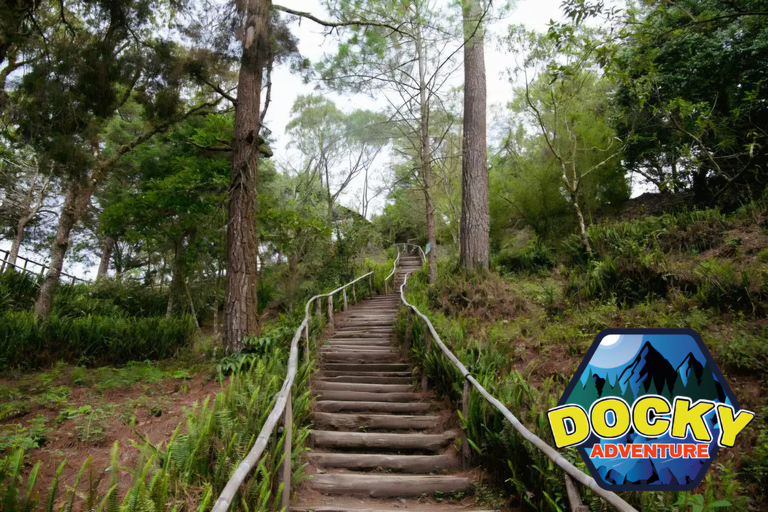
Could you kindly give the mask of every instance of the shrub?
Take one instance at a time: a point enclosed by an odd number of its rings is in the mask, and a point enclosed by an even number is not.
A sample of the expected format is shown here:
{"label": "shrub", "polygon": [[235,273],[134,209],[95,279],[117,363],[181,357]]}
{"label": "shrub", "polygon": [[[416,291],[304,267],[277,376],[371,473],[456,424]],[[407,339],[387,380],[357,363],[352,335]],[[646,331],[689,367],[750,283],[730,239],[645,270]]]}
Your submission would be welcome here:
{"label": "shrub", "polygon": [[36,296],[40,286],[40,279],[36,276],[11,269],[0,275],[0,311],[11,310],[17,311],[30,309],[34,305]]}
{"label": "shrub", "polygon": [[501,250],[494,259],[494,266],[499,269],[508,272],[535,272],[541,270],[548,270],[555,266],[555,260],[550,250],[542,244],[534,237],[523,247],[519,249],[508,247]]}
{"label": "shrub", "polygon": [[0,316],[0,368],[22,367],[26,368],[39,366],[62,360],[80,364],[121,364],[133,360],[158,359],[169,357],[179,349],[189,343],[194,332],[194,325],[191,318],[116,318],[89,315],[77,318],[54,316],[44,322],[37,321],[31,312],[6,312]]}

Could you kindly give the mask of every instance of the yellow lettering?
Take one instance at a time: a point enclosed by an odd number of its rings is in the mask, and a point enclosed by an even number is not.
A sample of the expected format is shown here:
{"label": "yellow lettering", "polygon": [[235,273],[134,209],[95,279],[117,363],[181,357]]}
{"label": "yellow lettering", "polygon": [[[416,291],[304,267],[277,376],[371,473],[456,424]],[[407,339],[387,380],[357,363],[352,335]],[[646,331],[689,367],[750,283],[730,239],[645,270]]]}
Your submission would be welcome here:
{"label": "yellow lettering", "polygon": [[[605,439],[616,438],[625,434],[630,429],[630,411],[629,407],[625,401],[619,398],[607,397],[594,402],[590,411],[590,417],[592,424],[592,430],[600,437]],[[608,423],[608,412],[612,412],[613,420],[611,424]]]}
{"label": "yellow lettering", "polygon": [[577,445],[582,443],[589,437],[590,433],[589,422],[586,411],[581,407],[577,405],[568,405],[553,409],[548,412],[548,416],[556,447],[561,448]]}
{"label": "yellow lettering", "polygon": [[718,444],[722,447],[734,447],[736,436],[754,419],[755,414],[749,411],[741,410],[734,418],[734,408],[725,404],[718,404],[716,407],[716,412],[720,426],[720,434]]}
{"label": "yellow lettering", "polygon": [[691,408],[692,401],[687,398],[679,397],[675,399],[673,407],[673,421],[670,436],[674,438],[685,439],[689,426],[695,439],[702,442],[709,442],[712,438],[707,424],[704,419],[704,415],[714,408],[714,403],[702,400],[697,401]]}
{"label": "yellow lettering", "polygon": [[[636,431],[641,435],[645,437],[659,437],[665,434],[669,428],[671,423],[670,419],[658,417],[659,415],[669,413],[671,409],[668,401],[664,398],[660,396],[647,396],[639,399],[634,403],[632,411],[632,420]],[[653,412],[655,417],[651,421],[649,412]]]}

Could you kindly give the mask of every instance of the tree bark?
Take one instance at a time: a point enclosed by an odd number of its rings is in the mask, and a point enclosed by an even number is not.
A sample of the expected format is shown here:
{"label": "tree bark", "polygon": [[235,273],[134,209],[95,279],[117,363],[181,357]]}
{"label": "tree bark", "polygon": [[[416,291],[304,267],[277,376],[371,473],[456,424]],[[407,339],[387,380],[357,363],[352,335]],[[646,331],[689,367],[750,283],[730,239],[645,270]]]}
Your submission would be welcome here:
{"label": "tree bark", "polygon": [[463,131],[462,176],[462,209],[460,235],[460,257],[462,269],[472,272],[477,269],[487,269],[489,265],[489,226],[488,181],[486,146],[486,76],[484,58],[484,32],[482,26],[483,9],[479,0],[465,0],[463,10],[465,43],[464,50],[464,108]]}
{"label": "tree bark", "polygon": [[227,279],[224,308],[225,329],[225,344],[229,352],[242,350],[245,336],[258,333],[260,329],[257,312],[257,259],[256,212],[260,119],[260,98],[262,87],[262,75],[269,45],[268,28],[271,0],[248,0],[244,9],[246,23],[238,84],[234,131],[232,147],[233,151],[229,203]]}
{"label": "tree bark", "polygon": [[43,192],[40,193],[40,198],[39,203],[32,209],[32,203],[37,183],[39,172],[37,165],[37,159],[35,172],[31,179],[28,190],[25,196],[21,214],[17,223],[15,235],[9,253],[7,264],[12,267],[15,266],[23,239],[25,234],[26,226],[31,222],[42,206],[43,196]]}
{"label": "tree bark", "polygon": [[420,143],[420,156],[421,171],[424,188],[426,217],[427,238],[429,246],[428,261],[429,283],[433,285],[436,281],[437,261],[434,210],[431,193],[432,187],[431,148],[429,133],[429,103],[427,95],[426,70],[426,49],[422,37],[421,26],[417,26],[416,37],[416,44],[418,57],[419,79]]}
{"label": "tree bark", "polygon": [[70,243],[70,235],[73,228],[80,219],[90,201],[94,188],[94,184],[89,175],[81,178],[72,178],[66,190],[64,203],[61,212],[56,234],[51,249],[50,268],[40,289],[35,309],[36,317],[45,319],[50,316],[54,294],[58,287],[65,255]]}
{"label": "tree bark", "polygon": [[108,272],[110,262],[115,243],[115,239],[109,235],[105,240],[102,252],[100,263],[98,270],[96,279],[98,280],[106,276]]}

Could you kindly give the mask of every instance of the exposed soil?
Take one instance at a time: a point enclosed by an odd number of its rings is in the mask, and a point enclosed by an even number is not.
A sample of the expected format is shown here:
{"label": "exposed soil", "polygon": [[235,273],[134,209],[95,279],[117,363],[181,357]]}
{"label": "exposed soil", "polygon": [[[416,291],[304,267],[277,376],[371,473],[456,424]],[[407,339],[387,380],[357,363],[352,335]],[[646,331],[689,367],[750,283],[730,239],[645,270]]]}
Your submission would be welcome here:
{"label": "exposed soil", "polygon": [[[78,472],[88,457],[92,457],[93,476],[98,482],[99,493],[103,496],[109,489],[110,452],[115,441],[119,441],[119,465],[124,468],[133,468],[141,452],[131,444],[131,439],[142,445],[145,439],[156,445],[166,443],[179,424],[185,421],[187,409],[222,390],[221,384],[206,370],[188,379],[165,378],[155,384],[139,383],[129,387],[121,387],[100,391],[92,387],[72,386],[66,407],[75,409],[86,405],[113,412],[98,424],[104,430],[90,442],[79,440],[77,431],[78,419],[65,419],[57,426],[56,421],[59,411],[37,406],[23,416],[3,421],[0,425],[15,424],[25,424],[40,414],[46,418],[46,426],[51,428],[43,445],[29,453],[28,472],[37,460],[42,461],[36,487],[44,499],[60,464],[66,461],[59,483],[59,499],[64,499],[64,491],[75,484]],[[131,482],[131,474],[124,469],[120,469],[120,490],[124,491]],[[0,383],[10,387],[14,386],[14,381],[3,379]],[[135,419],[135,431],[131,424],[131,414]],[[88,484],[80,481],[81,490]]]}

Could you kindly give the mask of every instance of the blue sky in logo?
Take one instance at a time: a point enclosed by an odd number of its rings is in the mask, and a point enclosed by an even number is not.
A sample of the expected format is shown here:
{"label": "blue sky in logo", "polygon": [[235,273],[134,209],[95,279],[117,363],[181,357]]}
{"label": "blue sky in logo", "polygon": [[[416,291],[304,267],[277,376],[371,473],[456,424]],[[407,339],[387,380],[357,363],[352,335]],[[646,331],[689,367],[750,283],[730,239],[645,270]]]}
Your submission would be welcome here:
{"label": "blue sky in logo", "polygon": [[585,384],[590,372],[603,376],[607,376],[610,382],[615,381],[627,365],[635,359],[645,342],[650,342],[653,347],[664,355],[667,360],[674,368],[678,368],[690,352],[700,363],[704,364],[706,360],[695,341],[689,335],[659,334],[648,335],[636,334],[627,334],[623,335],[611,334],[604,337],[597,349],[590,359],[587,368],[581,377],[581,383]]}

